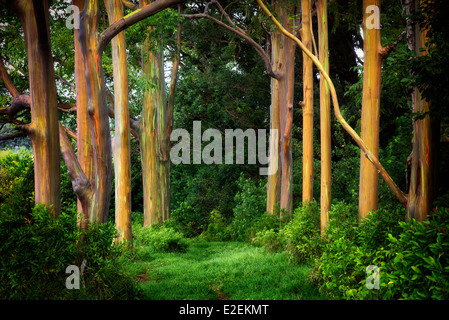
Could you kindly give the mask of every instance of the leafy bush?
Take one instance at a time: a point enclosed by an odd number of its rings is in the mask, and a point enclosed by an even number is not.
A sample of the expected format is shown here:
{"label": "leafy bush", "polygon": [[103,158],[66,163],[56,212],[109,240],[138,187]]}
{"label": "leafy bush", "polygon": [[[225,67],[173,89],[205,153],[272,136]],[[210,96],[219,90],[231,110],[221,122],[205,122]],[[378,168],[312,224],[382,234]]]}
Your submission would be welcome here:
{"label": "leafy bush", "polygon": [[255,237],[251,239],[252,244],[256,246],[264,247],[270,250],[275,252],[283,250],[283,243],[280,241],[278,232],[274,229],[263,229],[263,230],[256,232],[256,233]]}
{"label": "leafy bush", "polygon": [[233,238],[237,240],[244,240],[248,239],[248,231],[255,221],[256,221],[266,212],[266,193],[263,181],[256,182],[250,179],[245,179],[244,175],[241,173],[237,183],[240,189],[235,196],[236,205],[234,209],[234,218],[231,224],[231,229],[233,234]]}
{"label": "leafy bush", "polygon": [[[440,209],[433,213],[426,222],[418,222],[413,219],[404,223],[405,209],[381,210],[373,212],[356,227],[338,231],[335,227],[338,222],[332,219],[326,232],[325,244],[322,256],[316,261],[317,267],[316,277],[320,286],[320,291],[331,298],[340,299],[448,299],[449,273],[449,238],[446,233],[449,227],[449,209]],[[380,271],[380,290],[368,289],[366,285],[367,276],[366,269],[370,264],[378,267]],[[354,217],[346,216],[346,220],[338,223],[345,225],[353,225]]]}
{"label": "leafy bush", "polygon": [[309,261],[321,253],[320,221],[320,206],[315,202],[301,204],[296,210],[295,210],[291,221],[283,228],[279,232],[279,237],[284,246],[286,252],[290,255],[291,259],[297,262],[304,262]]}
{"label": "leafy bush", "polygon": [[231,239],[231,233],[230,226],[226,222],[224,218],[218,210],[212,210],[210,214],[208,226],[207,230],[201,233],[198,239],[211,241],[213,240],[216,241],[226,241]]}
{"label": "leafy bush", "polygon": [[162,224],[154,224],[147,227],[137,226],[133,226],[133,232],[137,242],[143,245],[151,246],[160,251],[167,252],[186,252],[188,247],[188,243],[186,238],[184,238],[183,234],[173,229]]}
{"label": "leafy bush", "polygon": [[394,255],[385,265],[384,270],[386,281],[382,284],[385,291],[384,298],[389,299],[438,299],[445,300],[449,299],[449,209],[440,208],[432,213],[427,221],[419,222],[412,220],[408,222],[400,222],[400,226],[402,230],[399,236],[389,235],[391,251]]}
{"label": "leafy bush", "polygon": [[30,212],[34,203],[34,169],[33,158],[30,152],[29,152],[21,148],[18,152],[6,151],[0,158],[0,204],[20,210],[21,213]]}
{"label": "leafy bush", "polygon": [[[35,206],[29,213],[14,209],[21,204],[13,202],[14,206],[6,205],[0,206],[0,298],[7,299],[71,299],[75,298],[90,299],[107,299],[116,298],[120,299],[133,297],[137,294],[131,281],[118,271],[116,259],[122,250],[114,245],[115,231],[113,224],[90,225],[88,229],[81,233],[77,228],[75,212],[61,213],[58,218],[54,218],[51,209],[41,205]],[[65,281],[68,276],[65,272],[67,266],[72,265],[80,266],[82,260],[86,260],[86,267],[82,276],[85,286],[79,290],[68,290],[65,285]]]}

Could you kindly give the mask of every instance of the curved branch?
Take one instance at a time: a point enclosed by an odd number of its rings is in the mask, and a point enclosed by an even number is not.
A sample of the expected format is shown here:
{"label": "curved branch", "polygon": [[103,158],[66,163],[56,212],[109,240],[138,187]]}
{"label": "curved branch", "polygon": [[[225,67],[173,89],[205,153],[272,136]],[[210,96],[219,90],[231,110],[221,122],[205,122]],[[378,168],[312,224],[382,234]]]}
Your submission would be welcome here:
{"label": "curved branch", "polygon": [[392,192],[401,204],[405,206],[407,205],[407,195],[397,186],[388,173],[378,160],[366,146],[364,142],[360,137],[341,115],[335,88],[327,72],[319,61],[304,45],[297,37],[287,31],[276,19],[262,2],[261,0],[257,0],[258,3],[265,12],[282,33],[297,43],[301,50],[309,56],[317,67],[328,84],[331,94],[335,114],[337,119],[345,130],[346,130],[355,141],[367,158],[376,168]]}
{"label": "curved branch", "polygon": [[266,67],[266,71],[269,76],[278,80],[279,76],[277,72],[273,71],[269,56],[260,45],[245,33],[236,29],[209,15],[205,13],[199,14],[183,14],[180,16],[189,19],[196,19],[205,18],[210,20],[230,31],[241,37],[251,44],[256,50],[264,61]]}
{"label": "curved branch", "polygon": [[140,21],[165,9],[173,5],[179,4],[186,1],[184,0],[156,0],[145,6],[136,10],[110,25],[99,37],[99,43],[98,52],[102,53],[107,44],[119,33],[127,28]]}

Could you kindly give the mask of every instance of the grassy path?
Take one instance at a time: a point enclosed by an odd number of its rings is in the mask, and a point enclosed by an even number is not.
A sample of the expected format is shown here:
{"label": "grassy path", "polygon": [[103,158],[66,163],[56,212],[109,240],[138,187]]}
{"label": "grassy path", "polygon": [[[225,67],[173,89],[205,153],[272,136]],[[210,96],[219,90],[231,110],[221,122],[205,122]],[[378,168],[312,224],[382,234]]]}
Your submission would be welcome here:
{"label": "grassy path", "polygon": [[311,267],[306,265],[299,266],[289,262],[287,255],[283,253],[273,253],[261,248],[257,248],[248,244],[236,242],[191,242],[187,253],[166,253],[158,252],[150,247],[139,248],[134,259],[124,265],[125,270],[137,280],[146,299],[161,299],[174,300],[193,299],[197,300],[212,299],[223,299],[239,300],[252,299],[270,300],[305,299],[323,299],[308,279]]}

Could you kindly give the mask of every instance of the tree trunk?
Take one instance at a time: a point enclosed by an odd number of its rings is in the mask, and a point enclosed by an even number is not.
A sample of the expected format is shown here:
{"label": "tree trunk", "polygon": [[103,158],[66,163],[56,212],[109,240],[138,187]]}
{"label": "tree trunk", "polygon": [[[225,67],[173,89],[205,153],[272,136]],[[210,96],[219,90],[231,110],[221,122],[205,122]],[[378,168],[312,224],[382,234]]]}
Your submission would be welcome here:
{"label": "tree trunk", "polygon": [[[273,31],[271,36],[272,52],[272,71],[278,75],[277,79],[272,78],[271,83],[270,129],[277,130],[277,133],[270,137],[269,154],[270,165],[277,169],[275,173],[268,175],[267,198],[267,212],[276,213],[275,207],[279,206],[287,214],[291,214],[293,210],[292,160],[292,152],[291,135],[293,112],[293,96],[295,45],[293,41],[278,31]],[[280,15],[283,22],[289,30],[293,29],[294,6],[285,3],[281,1],[275,1],[273,4],[276,10]]]}
{"label": "tree trunk", "polygon": [[44,204],[53,207],[54,216],[58,216],[60,212],[60,159],[59,136],[56,87],[49,32],[49,7],[47,1],[28,1],[15,1],[11,6],[16,10],[23,27],[28,60],[31,103],[31,123],[25,128],[32,142],[34,158],[35,200],[36,204]]}
{"label": "tree trunk", "polygon": [[101,56],[101,50],[99,50],[98,30],[99,16],[99,0],[92,0],[85,4],[85,8],[81,14],[79,34],[84,65],[86,72],[86,79],[88,98],[88,112],[90,121],[91,135],[93,143],[95,170],[95,180],[92,186],[93,195],[88,214],[90,222],[106,222],[108,217],[111,193],[112,189],[112,151],[108,110],[106,102],[105,85],[103,76],[103,72]]}
{"label": "tree trunk", "polygon": [[[303,202],[311,202],[313,199],[313,61],[303,52],[303,194],[302,198]],[[302,12],[302,29],[301,33],[302,37],[302,41],[306,48],[311,51],[312,45],[311,20],[311,7],[310,0],[301,0]]]}
{"label": "tree trunk", "polygon": [[[320,197],[321,217],[321,232],[324,233],[324,229],[327,227],[329,219],[329,212],[331,208],[331,125],[330,96],[329,87],[322,75],[320,77],[320,126],[321,148],[321,193]],[[327,0],[318,0],[317,5],[318,30],[319,38],[319,60],[324,67],[327,73],[329,73],[328,31],[327,8]]]}
{"label": "tree trunk", "polygon": [[[280,149],[280,160],[282,170],[281,181],[281,189],[280,196],[281,200],[280,207],[287,214],[292,214],[293,210],[293,178],[292,141],[293,102],[294,84],[295,49],[296,45],[293,41],[284,35],[282,35],[282,43],[280,65],[279,100],[281,144]],[[281,9],[281,17],[288,30],[292,31],[294,24],[294,5],[284,3]]]}
{"label": "tree trunk", "polygon": [[[435,141],[439,140],[439,135],[434,133],[432,129],[436,128],[437,125],[428,113],[430,109],[430,102],[421,97],[421,92],[415,87],[412,94],[412,101],[413,113],[425,114],[424,119],[414,120],[413,127],[413,147],[411,157],[411,169],[409,191],[409,196],[407,206],[407,219],[412,218],[421,221],[426,220],[428,214],[432,207],[432,203],[434,194],[435,173]],[[408,35],[409,48],[416,51],[417,56],[428,54],[427,50],[421,51],[425,47],[426,35],[426,31],[421,29],[418,24],[415,25],[411,24]],[[409,13],[417,11],[418,1],[409,0],[406,4]]]}
{"label": "tree trunk", "polygon": [[[87,108],[88,104],[87,87],[85,73],[83,57],[81,50],[81,45],[79,39],[79,30],[75,27],[74,32],[75,60],[75,76],[76,94],[77,116],[77,156],[80,167],[89,181],[94,181],[95,177],[95,170],[92,139],[90,132],[90,125],[88,112]],[[83,211],[83,205],[78,198],[79,225],[83,231],[85,229],[89,218],[88,213]],[[86,1],[82,0],[74,0],[73,4],[82,9]]]}
{"label": "tree trunk", "polygon": [[[280,148],[280,127],[279,82],[280,79],[271,78],[271,94],[270,117],[270,130],[276,130],[277,134],[270,136],[269,145],[269,161],[270,165],[278,169],[273,173],[268,175],[267,192],[267,212],[275,213],[276,206],[280,204],[281,167],[280,166],[280,156],[279,152]],[[273,72],[279,72],[281,40],[282,34],[278,31],[272,31],[271,36],[271,61]],[[279,4],[276,0],[273,4],[276,11],[278,12],[279,8]]]}
{"label": "tree trunk", "polygon": [[[117,241],[126,241],[132,245],[131,218],[131,175],[130,168],[131,164],[130,157],[130,126],[128,100],[128,84],[127,63],[125,34],[124,30],[111,40],[114,84],[114,103],[115,125],[115,135],[113,143],[115,178],[115,214],[116,226],[118,233]],[[123,6],[121,0],[105,0],[106,7],[108,14],[110,25],[123,17]]]}
{"label": "tree trunk", "polygon": [[[380,0],[364,0],[363,3],[364,57],[363,86],[362,105],[361,128],[361,139],[365,142],[367,147],[377,159],[379,152],[379,117],[380,95],[380,86],[382,58],[380,52],[381,48],[380,29],[371,19],[380,19],[380,12]],[[378,172],[375,166],[368,160],[363,152],[361,152],[360,175],[359,204],[359,219],[366,217],[370,211],[377,210],[378,202]],[[378,12],[366,12],[369,6],[376,6],[379,10]]]}

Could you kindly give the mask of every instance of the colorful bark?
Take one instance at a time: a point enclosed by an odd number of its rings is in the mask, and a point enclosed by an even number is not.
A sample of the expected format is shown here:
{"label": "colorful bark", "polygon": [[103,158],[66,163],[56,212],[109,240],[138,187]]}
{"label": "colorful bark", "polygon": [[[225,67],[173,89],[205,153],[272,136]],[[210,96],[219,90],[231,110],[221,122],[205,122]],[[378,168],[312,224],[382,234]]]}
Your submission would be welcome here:
{"label": "colorful bark", "polygon": [[[79,39],[79,30],[75,27],[74,32],[75,62],[75,74],[76,96],[77,120],[77,156],[80,167],[89,181],[94,181],[95,177],[95,170],[92,139],[90,132],[90,122],[87,108],[88,104],[87,88],[83,58],[81,50],[81,45]],[[82,229],[85,229],[88,218],[88,213],[83,210],[84,205],[78,200],[79,223]],[[85,4],[85,0],[74,0],[72,3],[82,9]]]}
{"label": "colorful bark", "polygon": [[103,76],[103,71],[101,57],[102,52],[99,49],[98,32],[99,14],[99,0],[90,0],[86,5],[81,15],[79,35],[81,46],[82,57],[84,64],[88,97],[88,111],[90,122],[91,135],[93,144],[95,169],[95,179],[93,182],[93,195],[88,214],[90,221],[103,222],[107,221],[109,210],[109,206],[112,188],[112,151],[108,111]]}
{"label": "colorful bark", "polygon": [[[277,205],[287,214],[291,214],[293,209],[292,166],[292,153],[291,134],[293,115],[293,96],[295,45],[293,41],[283,35],[278,31],[273,31],[271,36],[272,50],[272,70],[277,75],[277,79],[272,77],[271,89],[270,129],[274,129],[278,130],[278,134],[270,138],[270,162],[274,167],[278,168],[276,172],[268,176],[267,203],[267,211],[273,213]],[[293,31],[293,24],[294,6],[282,2],[276,1],[274,6],[289,29]]]}
{"label": "colorful bark", "polygon": [[[431,103],[422,97],[418,88],[414,88],[412,95],[412,100],[413,112],[424,116],[424,118],[414,120],[413,127],[413,146],[411,158],[411,169],[409,189],[409,196],[407,206],[407,219],[412,218],[421,221],[426,220],[429,212],[432,208],[435,178],[435,167],[434,163],[436,155],[434,145],[434,141],[440,139],[439,135],[433,133],[434,122],[429,113]],[[409,45],[411,50],[415,50],[417,57],[428,54],[425,43],[426,41],[426,31],[421,29],[417,23],[408,35],[413,38],[409,40]],[[418,1],[409,1],[408,5],[413,6],[412,10],[417,11]]]}
{"label": "colorful bark", "polygon": [[[313,61],[303,52],[303,191],[302,198],[303,202],[311,202],[313,199]],[[303,45],[311,52],[312,47],[311,18],[311,5],[310,0],[301,0],[302,12],[302,28],[301,32]]]}
{"label": "colorful bark", "polygon": [[257,0],[258,4],[266,13],[283,34],[287,36],[294,41],[295,41],[302,51],[306,53],[309,58],[311,58],[313,62],[320,72],[326,81],[329,87],[335,115],[337,119],[344,129],[354,140],[369,160],[373,163],[388,186],[399,202],[405,206],[407,202],[407,195],[399,189],[388,173],[379,161],[366,146],[365,142],[360,137],[349,125],[342,116],[339,106],[338,99],[334,85],[324,67],[320,62],[317,57],[313,55],[297,37],[291,33],[287,31],[271,13],[261,0]]}
{"label": "colorful bark", "polygon": [[[368,6],[375,6],[380,9],[380,0],[364,0],[363,4],[364,58],[363,86],[362,101],[361,130],[361,138],[366,144],[366,146],[377,159],[379,152],[379,120],[381,67],[382,63],[380,35],[380,28],[366,25],[369,19],[381,12],[367,12]],[[361,153],[360,172],[359,195],[359,219],[366,217],[370,211],[376,210],[378,205],[378,172],[376,168],[365,155],[363,151]],[[380,19],[380,17],[374,17],[374,19]]]}
{"label": "colorful bark", "polygon": [[31,123],[27,125],[26,130],[32,142],[34,158],[35,200],[36,204],[44,204],[53,207],[54,215],[58,217],[60,210],[60,158],[56,87],[49,32],[49,6],[47,1],[29,1],[18,1],[11,4],[16,11],[22,24],[27,52],[31,102]]}
{"label": "colorful bark", "polygon": [[[320,198],[321,220],[321,232],[324,233],[324,229],[327,227],[329,219],[329,212],[331,208],[331,123],[330,119],[331,115],[330,106],[330,96],[329,87],[322,75],[320,78],[320,117],[321,157],[321,189]],[[318,30],[319,40],[319,60],[324,67],[325,71],[329,74],[329,60],[328,37],[327,3],[327,0],[318,0],[317,5]]]}
{"label": "colorful bark", "polygon": [[[132,244],[131,219],[131,176],[130,167],[131,163],[130,158],[130,127],[128,97],[128,81],[126,48],[125,33],[121,32],[114,37],[111,42],[113,67],[114,91],[115,136],[113,143],[115,178],[115,212],[116,228],[118,232],[117,241],[126,241]],[[124,17],[123,6],[121,0],[104,0],[108,14],[110,24]]]}

